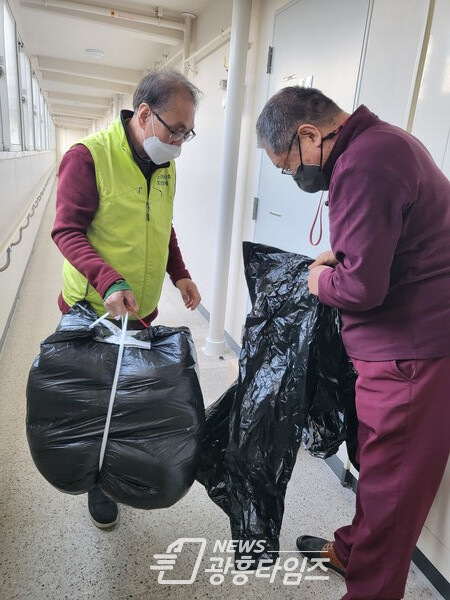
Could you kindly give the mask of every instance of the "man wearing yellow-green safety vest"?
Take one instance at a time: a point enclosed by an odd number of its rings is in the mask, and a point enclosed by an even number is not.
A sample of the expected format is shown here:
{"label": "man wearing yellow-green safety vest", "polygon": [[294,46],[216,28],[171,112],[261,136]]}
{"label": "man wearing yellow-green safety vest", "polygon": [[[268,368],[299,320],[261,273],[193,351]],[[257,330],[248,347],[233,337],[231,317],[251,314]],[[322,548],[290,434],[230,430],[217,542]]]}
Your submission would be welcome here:
{"label": "man wearing yellow-green safety vest", "polygon": [[[129,327],[141,328],[138,316],[148,325],[157,317],[157,307],[166,271],[179,290],[186,307],[194,311],[202,297],[185,266],[172,224],[173,204],[175,189],[175,159],[180,155],[182,143],[194,138],[194,118],[200,92],[190,81],[178,72],[150,72],[139,83],[133,98],[134,112],[122,110],[120,116],[106,129],[85,137],[64,155],[59,170],[56,216],[52,237],[64,257],[62,290],[58,301],[61,311],[66,314],[77,301],[87,300],[99,316],[107,311],[112,318],[130,313]],[[89,512],[94,524],[101,528],[113,527],[118,521],[118,506],[96,487],[88,493]]]}

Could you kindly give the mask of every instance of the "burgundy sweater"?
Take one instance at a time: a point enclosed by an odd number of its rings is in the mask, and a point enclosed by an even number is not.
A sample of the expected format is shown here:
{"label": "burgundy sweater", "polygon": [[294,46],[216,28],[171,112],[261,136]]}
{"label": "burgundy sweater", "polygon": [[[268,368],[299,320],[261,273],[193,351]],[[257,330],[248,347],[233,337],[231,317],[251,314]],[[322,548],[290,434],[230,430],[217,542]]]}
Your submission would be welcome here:
{"label": "burgundy sweater", "polygon": [[339,136],[324,167],[330,179],[329,197],[330,245],[339,263],[335,269],[324,270],[319,277],[319,299],[322,303],[342,309],[343,338],[349,356],[360,360],[375,361],[399,359],[431,359],[450,355],[450,182],[436,165],[428,152],[418,140],[401,129],[382,121],[362,105],[351,116]]}
{"label": "burgundy sweater", "polygon": [[[85,276],[101,297],[114,282],[123,278],[112,266],[105,262],[92,246],[87,238],[87,231],[99,206],[99,198],[96,183],[94,160],[86,146],[79,144],[68,150],[62,159],[59,170],[55,221],[52,233],[52,238],[65,258],[79,271]],[[172,226],[169,248],[167,271],[174,285],[179,279],[191,277],[185,266],[179,247],[175,231]],[[157,166],[148,159],[139,157],[128,138],[134,159],[149,182],[156,170],[167,165]],[[60,309],[64,315],[70,308],[60,294],[58,301]],[[143,320],[148,324],[157,317],[158,311],[156,308],[150,315],[142,316]],[[123,125],[132,116],[132,112],[123,110],[121,115]]]}

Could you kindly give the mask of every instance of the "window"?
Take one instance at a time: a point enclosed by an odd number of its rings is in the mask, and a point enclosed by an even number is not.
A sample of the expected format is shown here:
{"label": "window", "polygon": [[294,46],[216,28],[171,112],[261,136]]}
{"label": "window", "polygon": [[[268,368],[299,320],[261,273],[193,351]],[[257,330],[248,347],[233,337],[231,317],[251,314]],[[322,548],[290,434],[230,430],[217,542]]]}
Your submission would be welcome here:
{"label": "window", "polygon": [[32,84],[30,62],[26,53],[23,47],[23,43],[19,42],[20,75],[22,110],[22,115],[24,130],[24,150],[34,150],[34,145],[33,103],[32,94]]}
{"label": "window", "polygon": [[39,113],[40,119],[40,131],[41,149],[46,151],[46,142],[45,119],[45,103],[44,98],[41,92],[39,92],[39,101],[40,109]]}
{"label": "window", "polygon": [[2,97],[0,93],[0,151],[4,149],[4,140],[3,131],[2,112]]}
{"label": "window", "polygon": [[0,151],[35,150],[49,150],[55,148],[54,139],[54,124],[44,97],[40,89],[38,81],[17,29],[13,15],[6,1],[0,0]]}
{"label": "window", "polygon": [[46,106],[46,137],[47,143],[46,145],[48,150],[52,149],[51,140],[51,127],[52,121],[49,109],[47,103]]}
{"label": "window", "polygon": [[36,78],[33,73],[32,78],[33,106],[34,126],[35,149],[38,150],[42,149],[41,143],[40,114],[39,93],[39,86]]}
{"label": "window", "polygon": [[4,25],[5,47],[5,57],[9,118],[10,145],[12,150],[18,150],[22,149],[21,121],[20,108],[19,82],[18,73],[17,52],[16,31],[14,19],[5,3],[4,8]]}
{"label": "window", "polygon": [[3,24],[4,18],[3,1],[0,0],[0,151],[5,150],[6,141],[5,137],[9,138],[9,134],[7,135],[5,129],[8,116],[6,82],[5,71],[4,40],[4,28]]}
{"label": "window", "polygon": [[49,149],[51,150],[55,150],[56,146],[55,131],[55,126],[52,118],[49,111]]}

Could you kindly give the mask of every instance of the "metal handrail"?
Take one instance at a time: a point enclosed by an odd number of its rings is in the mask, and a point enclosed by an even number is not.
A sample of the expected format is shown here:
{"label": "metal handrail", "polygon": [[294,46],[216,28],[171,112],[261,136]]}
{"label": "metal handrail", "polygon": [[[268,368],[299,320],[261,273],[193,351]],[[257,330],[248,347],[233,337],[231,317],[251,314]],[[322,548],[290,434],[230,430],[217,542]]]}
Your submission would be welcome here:
{"label": "metal handrail", "polygon": [[11,246],[9,246],[6,250],[7,256],[7,260],[5,265],[1,268],[0,267],[0,272],[5,271],[8,267],[10,263],[10,255],[12,251]]}
{"label": "metal handrail", "polygon": [[19,236],[17,240],[9,244],[5,250],[6,254],[6,262],[4,266],[0,268],[0,272],[5,271],[9,266],[11,262],[11,255],[13,247],[19,245],[23,238],[23,231],[28,227],[30,223],[30,219],[34,216],[35,211],[44,195],[44,193],[47,187],[49,182],[53,175],[55,169],[52,169],[40,192],[31,206],[28,212],[26,217],[27,221],[26,221],[25,225],[21,225],[18,231],[19,232]]}
{"label": "metal handrail", "polygon": [[[10,248],[11,248],[17,245],[21,242],[23,235],[23,231],[24,227],[21,226],[19,230],[19,237],[17,241],[13,242],[10,244]],[[28,215],[28,219],[29,221],[29,217]]]}

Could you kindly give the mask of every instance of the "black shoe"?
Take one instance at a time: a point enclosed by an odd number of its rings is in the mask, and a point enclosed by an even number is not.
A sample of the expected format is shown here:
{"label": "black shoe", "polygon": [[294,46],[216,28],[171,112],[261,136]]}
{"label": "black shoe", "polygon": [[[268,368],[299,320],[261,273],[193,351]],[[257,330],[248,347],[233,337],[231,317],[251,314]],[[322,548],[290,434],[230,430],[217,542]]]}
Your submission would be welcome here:
{"label": "black shoe", "polygon": [[330,559],[323,566],[333,571],[345,578],[346,568],[337,557],[334,548],[333,543],[325,539],[317,537],[305,535],[297,538],[296,544],[299,551],[308,559],[319,558],[323,558]]}
{"label": "black shoe", "polygon": [[103,493],[97,485],[93,489],[88,492],[88,507],[91,520],[98,527],[104,529],[112,527],[118,522],[118,508],[117,504]]}

